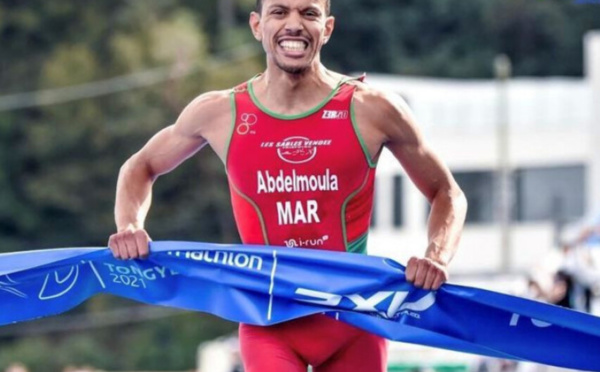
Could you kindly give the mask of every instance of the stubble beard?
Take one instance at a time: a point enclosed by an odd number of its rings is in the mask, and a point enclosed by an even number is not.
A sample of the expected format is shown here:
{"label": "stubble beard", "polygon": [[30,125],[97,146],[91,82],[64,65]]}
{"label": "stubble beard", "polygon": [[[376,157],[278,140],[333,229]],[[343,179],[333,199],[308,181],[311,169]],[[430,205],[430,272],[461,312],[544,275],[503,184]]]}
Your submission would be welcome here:
{"label": "stubble beard", "polygon": [[274,61],[276,62],[276,66],[283,71],[289,74],[298,76],[303,75],[308,71],[309,67],[308,65],[304,66],[292,66],[286,65],[278,61]]}

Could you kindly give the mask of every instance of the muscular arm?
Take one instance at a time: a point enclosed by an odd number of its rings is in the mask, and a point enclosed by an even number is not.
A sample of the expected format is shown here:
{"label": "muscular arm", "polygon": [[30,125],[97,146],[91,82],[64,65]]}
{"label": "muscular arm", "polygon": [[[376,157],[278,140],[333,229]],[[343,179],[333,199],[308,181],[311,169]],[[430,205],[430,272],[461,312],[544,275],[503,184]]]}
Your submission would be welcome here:
{"label": "muscular arm", "polygon": [[154,182],[159,176],[169,172],[193,155],[208,143],[206,139],[207,135],[213,137],[211,125],[220,121],[220,116],[228,112],[228,100],[227,95],[221,92],[214,92],[200,96],[186,107],[179,117],[176,123],[163,129],[152,137],[144,147],[125,162],[120,170],[117,185],[115,208],[115,220],[118,232],[110,236],[109,245],[115,257],[125,259],[144,257],[148,256],[148,243],[150,239],[144,228],[145,219],[151,204],[152,186]]}
{"label": "muscular arm", "polygon": [[152,184],[159,176],[170,171],[199,150],[206,142],[203,138],[189,135],[181,125],[174,124],[155,134],[144,147],[125,162],[120,170],[117,186],[115,209],[115,218],[118,231],[124,230],[131,226],[137,229],[143,229],[145,218],[151,203]]}
{"label": "muscular arm", "polygon": [[428,246],[423,259],[414,257],[409,260],[406,273],[407,279],[417,286],[427,289],[436,289],[448,279],[447,267],[455,253],[459,242],[466,214],[467,206],[466,198],[447,167],[426,144],[413,116],[406,104],[399,96],[375,92],[367,92],[362,96],[363,115],[370,115],[382,142],[399,161],[412,181],[431,203],[431,210],[428,222]]}

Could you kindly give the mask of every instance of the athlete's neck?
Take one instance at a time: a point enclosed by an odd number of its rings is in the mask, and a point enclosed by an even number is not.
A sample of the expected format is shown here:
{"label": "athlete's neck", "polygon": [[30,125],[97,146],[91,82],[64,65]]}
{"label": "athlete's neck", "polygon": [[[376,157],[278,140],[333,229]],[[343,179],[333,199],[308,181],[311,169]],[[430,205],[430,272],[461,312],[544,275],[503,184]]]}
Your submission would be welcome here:
{"label": "athlete's neck", "polygon": [[269,66],[263,75],[262,75],[253,82],[254,93],[262,104],[272,111],[283,114],[297,114],[309,110],[327,98],[339,83],[341,75],[328,71],[323,65],[319,65],[308,70],[301,74],[291,74],[286,72],[275,66]]}

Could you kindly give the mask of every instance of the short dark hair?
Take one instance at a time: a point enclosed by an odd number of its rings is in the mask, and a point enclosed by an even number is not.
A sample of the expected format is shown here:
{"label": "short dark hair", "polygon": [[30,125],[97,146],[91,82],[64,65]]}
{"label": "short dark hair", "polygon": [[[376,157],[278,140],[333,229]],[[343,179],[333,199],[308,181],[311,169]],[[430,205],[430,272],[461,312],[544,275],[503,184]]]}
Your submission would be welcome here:
{"label": "short dark hair", "polygon": [[[255,11],[260,14],[262,14],[262,10],[263,0],[256,0],[256,4]],[[326,4],[326,15],[330,15],[331,11],[331,0],[325,0]]]}

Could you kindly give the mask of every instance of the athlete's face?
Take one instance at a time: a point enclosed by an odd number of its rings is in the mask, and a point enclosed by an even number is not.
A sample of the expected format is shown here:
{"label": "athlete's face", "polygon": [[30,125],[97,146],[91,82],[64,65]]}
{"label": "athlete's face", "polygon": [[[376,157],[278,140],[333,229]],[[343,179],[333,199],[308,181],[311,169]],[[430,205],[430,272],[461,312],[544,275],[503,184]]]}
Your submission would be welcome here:
{"label": "athlete's face", "polygon": [[301,74],[320,62],[320,51],[323,45],[330,39],[334,26],[334,18],[326,15],[326,0],[264,0],[261,14],[253,12],[250,18],[250,25],[256,39],[261,41],[266,52],[269,62],[285,72],[292,74]]}

